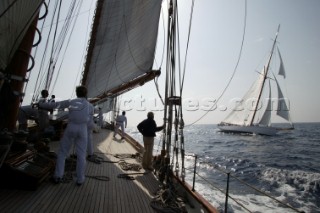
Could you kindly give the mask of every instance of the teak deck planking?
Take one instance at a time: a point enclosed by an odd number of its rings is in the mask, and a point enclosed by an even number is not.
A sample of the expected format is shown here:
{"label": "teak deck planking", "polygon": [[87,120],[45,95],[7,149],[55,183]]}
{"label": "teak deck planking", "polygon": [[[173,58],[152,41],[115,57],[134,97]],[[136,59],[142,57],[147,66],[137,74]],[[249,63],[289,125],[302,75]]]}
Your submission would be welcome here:
{"label": "teak deck planking", "polygon": [[[155,212],[149,204],[158,188],[159,184],[153,173],[135,175],[135,180],[130,180],[116,177],[119,174],[128,173],[137,171],[123,171],[117,163],[105,162],[98,164],[87,161],[86,172],[86,176],[105,176],[109,177],[110,181],[103,181],[88,177],[82,186],[77,186],[75,182],[71,180],[68,183],[54,184],[48,179],[41,183],[36,190],[32,191],[13,189],[0,189],[0,206],[1,212],[55,212],[93,212],[132,213]],[[134,154],[137,152],[130,144],[119,139],[113,139],[113,132],[103,129],[98,133],[94,133],[93,137],[95,153],[106,161],[116,162],[120,160],[112,156],[116,154]],[[55,141],[50,143],[50,149],[56,152],[59,146],[59,142]],[[124,159],[129,163],[137,163],[135,159]],[[145,172],[142,168],[140,172]]]}

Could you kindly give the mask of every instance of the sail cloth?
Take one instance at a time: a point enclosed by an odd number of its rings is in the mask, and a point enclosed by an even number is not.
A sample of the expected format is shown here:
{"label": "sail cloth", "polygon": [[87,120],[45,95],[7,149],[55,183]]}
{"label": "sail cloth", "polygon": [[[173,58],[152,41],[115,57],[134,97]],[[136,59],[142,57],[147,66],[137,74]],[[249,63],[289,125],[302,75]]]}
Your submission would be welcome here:
{"label": "sail cloth", "polygon": [[98,97],[117,87],[134,79],[146,73],[151,71],[153,65],[155,48],[156,44],[161,6],[162,1],[138,0],[107,0],[103,1],[98,1],[91,39],[82,80],[82,84],[88,88],[88,97]]}
{"label": "sail cloth", "polygon": [[289,108],[287,104],[280,86],[278,82],[278,81],[274,75],[274,78],[277,86],[278,94],[278,100],[277,115],[283,118],[288,121],[290,121],[289,112]]}
{"label": "sail cloth", "polygon": [[34,0],[30,1],[22,0],[1,0],[0,3],[0,65],[0,70],[5,70],[12,58],[20,44],[27,30],[34,19],[37,15],[42,3],[45,0]]}
{"label": "sail cloth", "polygon": [[258,78],[253,84],[244,96],[244,97],[236,102],[236,106],[232,110],[230,114],[223,120],[223,123],[246,126],[252,125],[253,121],[253,117],[255,113],[256,110],[259,110],[259,105],[256,107],[260,91],[262,88],[265,76],[265,69],[264,67]]}
{"label": "sail cloth", "polygon": [[263,115],[259,122],[260,125],[266,126],[270,126],[271,122],[272,103],[271,94],[271,86],[270,79],[268,80],[269,86],[269,96],[267,100],[267,106]]}
{"label": "sail cloth", "polygon": [[280,52],[279,47],[278,49],[277,47],[280,61],[280,66],[278,75],[282,75],[285,79],[286,77],[285,70],[284,66]]}

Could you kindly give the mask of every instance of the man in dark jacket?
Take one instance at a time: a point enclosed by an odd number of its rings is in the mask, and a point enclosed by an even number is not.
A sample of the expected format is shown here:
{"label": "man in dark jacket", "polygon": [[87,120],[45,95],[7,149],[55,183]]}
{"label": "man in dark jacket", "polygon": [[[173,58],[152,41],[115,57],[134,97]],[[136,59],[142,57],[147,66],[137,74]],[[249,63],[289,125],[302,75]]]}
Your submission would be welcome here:
{"label": "man in dark jacket", "polygon": [[163,130],[163,126],[157,127],[156,123],[154,120],[154,116],[153,112],[148,112],[147,117],[148,118],[144,120],[140,123],[139,123],[137,127],[140,133],[143,135],[143,139],[145,151],[143,155],[142,162],[142,167],[147,170],[153,170],[152,163],[153,158],[152,153],[153,155],[154,137],[156,136],[155,132]]}

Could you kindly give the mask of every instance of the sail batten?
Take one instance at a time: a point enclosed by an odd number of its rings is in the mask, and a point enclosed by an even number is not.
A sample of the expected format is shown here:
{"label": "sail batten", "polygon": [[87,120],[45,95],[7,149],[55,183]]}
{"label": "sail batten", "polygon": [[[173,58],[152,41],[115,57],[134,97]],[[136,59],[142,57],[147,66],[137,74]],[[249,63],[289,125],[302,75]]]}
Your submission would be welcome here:
{"label": "sail batten", "polygon": [[[99,27],[94,25],[84,72],[82,82],[88,89],[88,97],[104,97],[113,90],[129,84],[144,76],[152,71],[157,36],[161,5],[161,1],[135,0],[136,1],[129,0],[119,1],[115,0],[99,1],[95,21],[99,23]],[[125,90],[119,92],[125,91],[128,87],[124,86]],[[146,80],[141,80],[142,84]]]}

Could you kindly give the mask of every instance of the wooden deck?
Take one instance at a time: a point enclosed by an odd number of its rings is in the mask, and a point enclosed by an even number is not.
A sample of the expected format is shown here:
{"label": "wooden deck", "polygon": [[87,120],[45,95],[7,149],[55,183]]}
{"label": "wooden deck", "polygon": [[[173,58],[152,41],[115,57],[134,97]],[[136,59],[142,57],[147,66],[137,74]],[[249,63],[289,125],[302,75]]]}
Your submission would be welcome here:
{"label": "wooden deck", "polygon": [[[119,159],[114,157],[115,154],[135,154],[137,151],[128,143],[117,139],[113,141],[112,132],[103,129],[98,133],[93,133],[95,152],[98,156],[103,158],[106,161],[99,164],[87,161],[86,174],[87,177],[85,183],[81,186],[77,186],[73,180],[65,183],[57,184],[50,182],[49,178],[40,184],[36,191],[5,189],[0,189],[0,206],[1,212],[74,212],[96,212],[129,213],[155,212],[150,205],[152,199],[159,188],[159,184],[153,173],[142,174],[134,175],[134,180],[116,177],[120,174],[133,172],[137,171],[123,171],[118,164]],[[53,151],[58,148],[59,142],[51,142],[50,147]],[[129,158],[124,160],[129,163],[138,163],[135,159]],[[95,177],[109,177],[108,181],[95,179]],[[143,168],[139,172],[144,173]]]}

